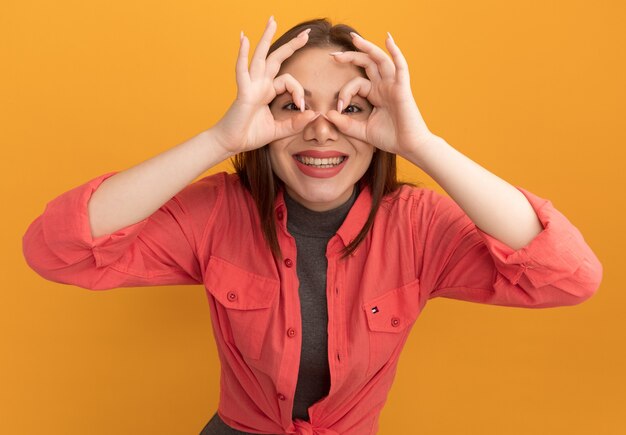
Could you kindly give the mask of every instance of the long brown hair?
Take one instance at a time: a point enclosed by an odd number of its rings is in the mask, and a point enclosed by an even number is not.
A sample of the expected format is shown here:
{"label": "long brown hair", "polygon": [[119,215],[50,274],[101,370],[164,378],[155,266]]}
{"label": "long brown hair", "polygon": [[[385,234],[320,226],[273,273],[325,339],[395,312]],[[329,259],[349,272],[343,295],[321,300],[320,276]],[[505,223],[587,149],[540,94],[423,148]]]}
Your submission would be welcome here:
{"label": "long brown hair", "polygon": [[[240,153],[233,158],[233,166],[243,185],[251,194],[258,208],[264,236],[275,257],[283,259],[276,234],[276,224],[274,212],[274,205],[276,196],[283,182],[273,173],[267,145],[257,149]],[[384,196],[395,191],[404,184],[415,185],[411,183],[398,181],[396,171],[396,154],[378,150],[373,155],[370,165],[361,180],[371,189],[372,197],[372,206],[367,220],[357,237],[345,247],[342,258],[351,254],[364,239],[374,222],[376,213]],[[353,28],[344,24],[332,25],[328,19],[322,18],[302,22],[294,26],[277,39],[269,48],[268,55],[295,37],[306,28],[311,28],[306,45],[301,48],[338,46],[345,51],[360,51],[352,42],[351,32],[359,33]],[[364,69],[359,67],[365,75]]]}

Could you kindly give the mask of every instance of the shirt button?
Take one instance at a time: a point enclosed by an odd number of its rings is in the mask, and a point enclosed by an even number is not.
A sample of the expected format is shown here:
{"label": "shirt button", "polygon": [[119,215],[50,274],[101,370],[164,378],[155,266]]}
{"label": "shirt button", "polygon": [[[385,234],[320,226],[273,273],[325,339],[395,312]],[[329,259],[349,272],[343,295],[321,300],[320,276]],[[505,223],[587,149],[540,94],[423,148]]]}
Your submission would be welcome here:
{"label": "shirt button", "polygon": [[279,400],[284,401],[286,398],[283,394],[279,393],[278,394],[277,396]]}
{"label": "shirt button", "polygon": [[237,296],[235,292],[230,291],[227,295],[228,300],[233,301],[235,301],[237,298]]}
{"label": "shirt button", "polygon": [[400,321],[397,317],[393,317],[391,320],[391,324],[394,328],[395,327],[399,326],[400,322]]}
{"label": "shirt button", "polygon": [[283,212],[280,209],[277,213],[277,218],[278,220],[282,220],[284,216]]}
{"label": "shirt button", "polygon": [[285,266],[291,268],[293,265],[293,261],[289,258],[285,259],[284,262]]}
{"label": "shirt button", "polygon": [[296,331],[292,328],[289,328],[287,332],[287,335],[290,337],[294,337],[296,335]]}

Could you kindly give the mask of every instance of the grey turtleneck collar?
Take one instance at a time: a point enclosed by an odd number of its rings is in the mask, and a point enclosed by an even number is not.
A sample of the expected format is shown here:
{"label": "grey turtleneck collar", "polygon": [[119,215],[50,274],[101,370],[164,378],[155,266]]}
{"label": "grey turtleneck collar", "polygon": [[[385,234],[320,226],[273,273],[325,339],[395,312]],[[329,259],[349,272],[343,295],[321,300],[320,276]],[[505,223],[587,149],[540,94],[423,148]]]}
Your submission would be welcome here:
{"label": "grey turtleneck collar", "polygon": [[335,234],[345,219],[356,199],[359,193],[359,186],[356,182],[351,197],[343,204],[330,210],[324,211],[314,211],[307,208],[289,196],[285,188],[284,195],[285,205],[287,209],[287,227],[290,233],[295,233],[311,237],[329,238]]}

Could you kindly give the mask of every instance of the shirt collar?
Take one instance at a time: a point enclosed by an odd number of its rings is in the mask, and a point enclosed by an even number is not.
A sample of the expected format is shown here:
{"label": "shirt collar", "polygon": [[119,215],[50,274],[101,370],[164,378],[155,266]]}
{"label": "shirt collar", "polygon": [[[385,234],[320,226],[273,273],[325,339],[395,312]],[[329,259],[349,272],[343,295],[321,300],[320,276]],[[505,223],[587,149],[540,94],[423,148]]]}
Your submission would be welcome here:
{"label": "shirt collar", "polygon": [[[337,232],[345,247],[353,240],[354,240],[366,222],[370,212],[372,204],[372,196],[370,187],[362,178],[359,182],[360,191],[359,195],[348,213],[344,221]],[[277,193],[274,205],[275,215],[282,216],[285,218],[279,219],[278,225],[282,227],[286,230],[286,217],[287,209],[285,204],[284,191],[284,187],[280,186]]]}

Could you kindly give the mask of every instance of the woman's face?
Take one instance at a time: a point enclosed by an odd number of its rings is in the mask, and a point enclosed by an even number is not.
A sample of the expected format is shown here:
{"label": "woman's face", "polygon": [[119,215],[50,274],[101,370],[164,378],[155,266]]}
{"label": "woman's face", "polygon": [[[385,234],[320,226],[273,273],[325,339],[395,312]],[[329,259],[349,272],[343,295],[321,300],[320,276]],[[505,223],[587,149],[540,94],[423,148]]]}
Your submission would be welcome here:
{"label": "woman's face", "polygon": [[[355,183],[364,175],[372,159],[374,149],[372,145],[342,134],[325,116],[327,112],[337,109],[337,94],[346,83],[355,77],[363,75],[357,66],[350,64],[339,64],[328,53],[342,50],[338,47],[312,47],[299,50],[283,63],[279,75],[287,73],[291,75],[301,84],[305,91],[305,108],[322,114],[311,122],[298,134],[277,140],[269,144],[269,154],[274,173],[282,180],[289,195],[307,208],[318,211],[330,210],[346,202],[352,194]],[[298,113],[299,109],[298,102],[294,102],[291,95],[286,92],[276,97],[269,106],[275,120],[284,120]],[[343,114],[361,121],[366,121],[372,110],[371,104],[364,98],[358,95],[353,97],[349,105],[342,110]],[[323,157],[331,158],[329,161],[312,160]]]}

